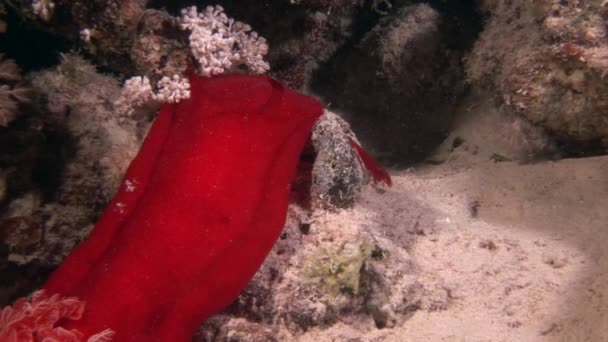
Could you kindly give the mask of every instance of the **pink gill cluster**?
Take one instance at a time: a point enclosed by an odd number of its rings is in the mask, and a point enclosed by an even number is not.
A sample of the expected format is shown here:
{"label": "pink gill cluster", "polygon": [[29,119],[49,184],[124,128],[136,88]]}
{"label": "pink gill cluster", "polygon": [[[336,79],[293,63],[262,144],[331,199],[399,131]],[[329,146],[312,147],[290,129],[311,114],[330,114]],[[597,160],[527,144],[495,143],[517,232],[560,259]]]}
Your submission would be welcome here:
{"label": "pink gill cluster", "polygon": [[[76,342],[85,341],[83,334],[76,330],[68,330],[58,326],[59,322],[66,320],[77,320],[81,318],[84,312],[85,306],[84,302],[72,297],[62,297],[57,294],[49,296],[43,289],[34,293],[29,299],[23,298],[16,301],[14,305],[3,308],[0,312],[0,341],[5,342]],[[114,334],[109,330],[105,330],[86,339],[87,342],[109,342]]]}

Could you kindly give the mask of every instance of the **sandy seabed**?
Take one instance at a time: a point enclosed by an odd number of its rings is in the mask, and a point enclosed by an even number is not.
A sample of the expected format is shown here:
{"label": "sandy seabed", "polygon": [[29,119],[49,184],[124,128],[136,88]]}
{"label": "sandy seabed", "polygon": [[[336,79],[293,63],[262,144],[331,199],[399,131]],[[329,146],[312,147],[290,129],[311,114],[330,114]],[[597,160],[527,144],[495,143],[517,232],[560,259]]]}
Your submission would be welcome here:
{"label": "sandy seabed", "polygon": [[[435,225],[431,232],[420,234],[411,251],[422,283],[440,283],[449,290],[450,301],[447,307],[436,310],[418,310],[402,325],[393,329],[364,331],[339,323],[328,330],[307,332],[299,341],[333,341],[348,335],[368,341],[608,341],[608,200],[608,156],[521,165],[513,162],[477,164],[474,168],[455,169],[447,165],[406,171],[393,175],[394,185],[385,194],[367,193],[361,205],[365,206],[376,201],[384,202],[384,217],[397,217],[390,212],[411,209],[412,203],[434,217]],[[401,229],[399,222],[394,222],[394,229]]]}

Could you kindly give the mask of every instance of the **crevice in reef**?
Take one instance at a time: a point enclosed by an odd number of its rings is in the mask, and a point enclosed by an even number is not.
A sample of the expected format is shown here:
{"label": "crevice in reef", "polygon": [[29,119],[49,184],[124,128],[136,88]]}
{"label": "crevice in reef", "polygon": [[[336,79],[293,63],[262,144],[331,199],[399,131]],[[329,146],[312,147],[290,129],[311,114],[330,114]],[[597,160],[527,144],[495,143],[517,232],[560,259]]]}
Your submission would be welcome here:
{"label": "crevice in reef", "polygon": [[440,13],[444,20],[441,25],[442,36],[444,37],[444,43],[448,49],[465,52],[471,49],[479,34],[483,28],[483,18],[477,7],[476,0],[447,1],[441,0],[431,0],[426,2]]}
{"label": "crevice in reef", "polygon": [[16,198],[32,190],[39,191],[45,200],[51,200],[63,180],[63,169],[74,147],[73,138],[70,138],[67,128],[42,122],[37,118],[28,115],[24,115],[16,120],[9,128],[0,127],[0,169],[5,170],[7,185],[5,196],[9,198]]}
{"label": "crevice in reef", "polygon": [[425,159],[436,146],[441,143],[451,128],[453,108],[465,93],[466,87],[462,59],[474,43],[482,27],[482,18],[473,0],[460,2],[423,1],[395,1],[390,8],[383,2],[376,6],[377,12],[370,8],[371,2],[356,13],[351,28],[352,34],[348,41],[326,62],[313,73],[311,87],[332,109],[345,116],[363,143],[367,145],[382,162],[398,166],[405,166]]}
{"label": "crevice in reef", "polygon": [[52,34],[39,29],[30,22],[26,22],[9,6],[5,6],[6,12],[4,19],[7,25],[6,33],[0,34],[0,43],[1,51],[6,57],[16,60],[24,73],[32,71],[39,70],[58,64],[60,59],[60,53],[64,51],[69,47],[66,41]]}

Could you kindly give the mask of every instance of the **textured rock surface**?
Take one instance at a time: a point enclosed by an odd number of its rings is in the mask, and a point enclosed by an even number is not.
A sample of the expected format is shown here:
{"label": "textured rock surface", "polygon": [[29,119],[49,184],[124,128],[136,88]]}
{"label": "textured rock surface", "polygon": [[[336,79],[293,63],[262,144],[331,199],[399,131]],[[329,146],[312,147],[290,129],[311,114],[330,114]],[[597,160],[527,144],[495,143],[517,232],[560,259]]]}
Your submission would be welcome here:
{"label": "textured rock surface", "polygon": [[[21,265],[40,263],[50,265],[59,263],[72,248],[88,234],[100,211],[114,193],[129,162],[137,151],[141,137],[141,131],[133,120],[116,117],[112,112],[112,102],[121,89],[116,79],[97,73],[95,67],[78,56],[66,55],[62,64],[53,69],[30,75],[31,81],[38,95],[40,110],[47,113],[39,124],[39,137],[43,142],[36,144],[29,150],[22,146],[16,146],[10,180],[11,189],[9,207],[3,212],[0,229],[5,236],[4,243],[8,251],[6,257],[9,262]],[[21,178],[22,186],[17,186],[16,178]],[[28,136],[22,133],[21,139]],[[16,170],[22,174],[14,174]]]}
{"label": "textured rock surface", "polygon": [[[365,191],[366,204],[356,204],[353,209],[331,212],[319,209],[309,216],[295,205],[291,207],[288,223],[282,236],[263,266],[241,297],[226,313],[207,323],[201,331],[201,336],[220,336],[232,325],[225,323],[243,318],[260,323],[257,330],[272,329],[274,324],[281,322],[274,334],[281,340],[292,339],[306,331],[317,328],[324,329],[339,323],[354,324],[358,322],[367,328],[382,329],[402,324],[417,309],[441,310],[446,308],[450,301],[447,291],[440,285],[421,284],[416,279],[415,266],[408,250],[422,234],[432,234],[434,227],[433,212],[425,207],[414,204],[405,211],[382,208],[382,201],[408,201],[405,196],[389,189],[380,192],[369,187]],[[392,225],[393,219],[399,221],[399,228]]]}
{"label": "textured rock surface", "polygon": [[184,74],[188,66],[189,55],[188,44],[183,40],[176,39],[184,34],[177,25],[177,20],[164,11],[154,10],[151,9],[144,11],[139,25],[137,38],[135,38],[130,52],[130,56],[135,66],[136,73],[142,75],[147,75],[153,81],[158,81],[163,75]]}
{"label": "textured rock surface", "polygon": [[123,1],[113,0],[91,1],[70,0],[64,1],[39,1],[47,7],[52,4],[52,8],[43,15],[37,11],[31,0],[20,0],[11,3],[11,7],[31,24],[62,38],[74,45],[80,46],[96,56],[96,60],[99,65],[110,67],[122,72],[129,72],[133,65],[130,59],[130,49],[141,17],[148,0],[131,0]]}
{"label": "textured rock surface", "polygon": [[490,86],[507,107],[546,129],[563,140],[578,141],[601,141],[605,144],[608,137],[608,83],[605,78],[608,71],[608,43],[606,39],[608,20],[606,1],[566,1],[546,0],[531,2],[522,0],[509,1],[501,0],[481,1],[481,8],[488,18],[485,28],[466,62],[467,76],[471,82]]}
{"label": "textured rock surface", "polygon": [[362,166],[357,155],[349,141],[352,133],[348,124],[336,114],[326,110],[320,121],[314,127],[311,139],[316,155],[312,171],[312,184],[310,188],[311,204],[313,208],[323,208],[327,209],[338,208],[351,208],[357,199],[362,187],[369,182],[369,176]]}

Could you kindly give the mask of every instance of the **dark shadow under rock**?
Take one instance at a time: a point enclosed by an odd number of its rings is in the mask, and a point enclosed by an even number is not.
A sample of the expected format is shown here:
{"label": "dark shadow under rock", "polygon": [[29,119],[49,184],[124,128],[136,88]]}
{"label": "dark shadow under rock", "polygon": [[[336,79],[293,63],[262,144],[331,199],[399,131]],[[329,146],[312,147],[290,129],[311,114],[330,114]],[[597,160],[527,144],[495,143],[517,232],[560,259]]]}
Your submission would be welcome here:
{"label": "dark shadow under rock", "polygon": [[319,69],[313,80],[312,89],[323,97],[329,108],[342,113],[351,124],[354,131],[364,144],[371,148],[381,161],[400,164],[421,160],[444,138],[452,120],[451,107],[462,92],[462,69],[460,63],[460,53],[447,50],[441,31],[442,18],[439,13],[426,4],[403,7],[396,14],[386,17],[355,46],[343,49],[325,66]]}

